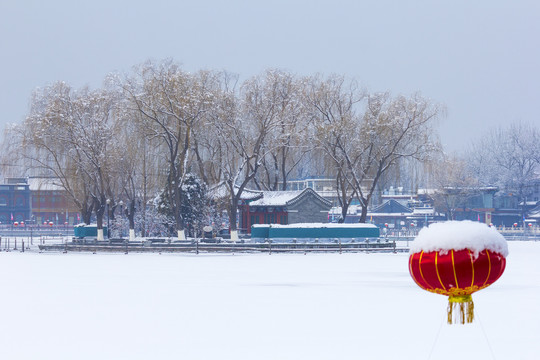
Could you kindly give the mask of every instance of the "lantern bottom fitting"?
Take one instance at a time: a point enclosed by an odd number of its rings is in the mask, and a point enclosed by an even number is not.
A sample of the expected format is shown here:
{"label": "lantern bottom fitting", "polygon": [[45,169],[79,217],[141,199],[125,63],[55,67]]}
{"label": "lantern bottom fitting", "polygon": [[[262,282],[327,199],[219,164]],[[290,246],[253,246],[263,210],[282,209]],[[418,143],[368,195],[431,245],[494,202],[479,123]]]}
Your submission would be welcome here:
{"label": "lantern bottom fitting", "polygon": [[449,296],[449,303],[461,303],[472,302],[472,296],[469,294],[465,295],[453,295]]}

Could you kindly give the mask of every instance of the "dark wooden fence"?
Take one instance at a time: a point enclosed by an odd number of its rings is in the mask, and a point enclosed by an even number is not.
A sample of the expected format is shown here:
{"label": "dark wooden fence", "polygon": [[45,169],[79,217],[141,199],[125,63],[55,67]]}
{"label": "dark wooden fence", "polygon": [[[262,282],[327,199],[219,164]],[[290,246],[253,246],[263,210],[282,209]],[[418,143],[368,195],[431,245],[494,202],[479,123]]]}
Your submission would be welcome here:
{"label": "dark wooden fence", "polygon": [[389,252],[406,251],[407,249],[396,248],[395,242],[354,242],[342,243],[338,241],[325,243],[273,243],[269,242],[263,243],[234,243],[230,242],[222,243],[205,243],[197,241],[189,242],[155,242],[150,240],[142,242],[129,242],[119,239],[113,239],[109,241],[81,240],[68,242],[61,244],[39,244],[39,251],[85,252],[125,252],[123,253],[136,252],[170,253],[181,252],[187,253],[236,252],[265,252],[269,254],[279,252],[303,253],[312,252]]}

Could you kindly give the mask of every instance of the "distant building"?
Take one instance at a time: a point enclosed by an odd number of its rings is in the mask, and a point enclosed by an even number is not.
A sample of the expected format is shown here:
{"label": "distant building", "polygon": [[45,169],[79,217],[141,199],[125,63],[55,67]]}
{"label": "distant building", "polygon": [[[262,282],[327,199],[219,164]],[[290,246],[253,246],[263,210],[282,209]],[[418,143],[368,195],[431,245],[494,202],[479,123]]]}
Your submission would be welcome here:
{"label": "distant building", "polygon": [[427,205],[423,207],[415,207],[412,213],[407,218],[405,226],[411,226],[411,224],[416,227],[423,227],[428,226],[431,222],[443,221],[447,220],[444,214],[437,213],[433,207]]}
{"label": "distant building", "polygon": [[531,216],[536,213],[540,205],[540,201],[536,200],[539,198],[534,193],[527,197],[525,201],[519,201],[517,196],[512,193],[502,191],[494,195],[493,200],[494,207],[495,209],[492,215],[492,223],[497,226],[502,226],[511,227],[516,222],[519,226],[523,226],[524,217],[526,218]]}
{"label": "distant building", "polygon": [[28,221],[31,216],[30,194],[29,185],[26,178],[6,178],[4,184],[0,185],[0,224],[11,224],[14,222]]}
{"label": "distant building", "polygon": [[[387,227],[397,229],[413,227],[423,227],[435,221],[440,221],[445,219],[443,216],[435,212],[434,208],[430,206],[416,207],[412,208],[404,205],[393,199],[386,201],[382,204],[373,208],[367,212],[366,222],[374,224],[381,228]],[[359,221],[361,216],[361,206],[353,205],[348,208],[348,214],[345,218],[345,223],[355,223]],[[342,213],[340,207],[334,207],[330,213],[330,218],[332,222],[337,222]]]}
{"label": "distant building", "polygon": [[31,195],[31,211],[36,223],[39,224],[52,222],[56,225],[62,225],[66,223],[72,225],[80,222],[80,218],[79,211],[67,195],[65,190],[53,179],[49,178],[28,178]]}
{"label": "distant building", "polygon": [[540,224],[540,203],[538,206],[533,209],[529,212],[529,217],[527,218],[535,220],[537,224]]}
{"label": "distant building", "polygon": [[[307,177],[303,179],[299,179],[291,180],[287,181],[286,189],[283,189],[283,184],[280,182],[279,187],[286,191],[294,191],[303,190],[309,188],[314,190],[317,194],[326,199],[332,202],[333,206],[337,206],[339,202],[337,197],[336,184],[336,180],[332,178],[322,177]],[[363,182],[363,186],[367,187],[370,186],[372,180],[368,179]],[[353,200],[353,204],[355,204],[357,200]]]}
{"label": "distant building", "polygon": [[[417,194],[406,194],[401,187],[396,188],[391,187],[387,190],[385,190],[381,196],[382,203],[378,205],[370,207],[367,213],[366,222],[374,224],[381,228],[387,227],[397,229],[416,227],[423,227],[435,221],[440,221],[445,219],[443,215],[437,213],[433,207],[433,201],[427,190],[422,190]],[[361,206],[357,205],[350,205],[345,219],[345,223],[355,223],[359,221],[361,216]],[[330,222],[337,222],[341,216],[341,207],[333,207],[330,212]]]}
{"label": "distant building", "polygon": [[328,213],[331,207],[331,202],[323,197],[309,187],[303,190],[291,191],[264,191],[260,192],[261,196],[257,199],[246,201],[240,206],[239,228],[247,233],[251,233],[251,225],[256,224],[288,224],[303,223],[328,222]]}
{"label": "distant building", "polygon": [[447,218],[451,220],[466,220],[477,221],[489,224],[492,222],[492,215],[495,209],[493,205],[493,196],[497,189],[496,187],[488,186],[484,187],[452,186],[446,186],[435,191],[433,195],[435,207],[436,211],[446,214]]}
{"label": "distant building", "polygon": [[418,194],[412,194],[403,192],[403,187],[399,187],[395,188],[391,185],[390,188],[384,191],[381,196],[381,203],[383,204],[389,200],[393,200],[397,202],[406,207],[412,208],[418,206],[423,206],[422,202],[419,199]]}
{"label": "distant building", "polygon": [[375,224],[380,227],[399,228],[406,225],[408,217],[413,213],[413,209],[410,208],[400,203],[397,200],[391,199],[386,201],[382,204],[374,208],[370,211],[368,211],[367,218],[369,222]]}
{"label": "distant building", "polygon": [[[317,192],[321,195],[325,195],[325,192],[334,191],[335,183],[335,179],[320,177],[307,177],[309,178],[291,180],[287,181],[287,188],[283,191],[292,191],[303,190],[307,188],[311,188]],[[280,183],[280,187],[282,187],[282,183]]]}

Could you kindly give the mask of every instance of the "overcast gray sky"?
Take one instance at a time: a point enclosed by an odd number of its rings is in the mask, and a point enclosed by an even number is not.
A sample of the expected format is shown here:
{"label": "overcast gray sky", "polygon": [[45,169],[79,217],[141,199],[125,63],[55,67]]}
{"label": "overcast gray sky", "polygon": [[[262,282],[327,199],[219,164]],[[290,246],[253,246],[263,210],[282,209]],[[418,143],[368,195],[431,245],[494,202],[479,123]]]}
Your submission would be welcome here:
{"label": "overcast gray sky", "polygon": [[28,109],[28,101],[34,88],[62,79],[77,88],[87,84],[98,88],[108,72],[129,71],[132,66],[148,59],[174,58],[190,71],[201,69],[227,70],[248,77],[269,68],[278,68],[302,75],[339,73],[355,78],[370,91],[390,91],[395,94],[410,94],[418,91],[434,101],[445,104],[448,111],[439,128],[446,150],[456,150],[479,138],[488,128],[519,120],[540,125],[540,2],[535,0],[490,1],[384,0],[298,0],[248,1],[238,0],[130,1],[94,0],[85,2],[53,0],[44,1],[0,0],[0,125],[22,121]]}

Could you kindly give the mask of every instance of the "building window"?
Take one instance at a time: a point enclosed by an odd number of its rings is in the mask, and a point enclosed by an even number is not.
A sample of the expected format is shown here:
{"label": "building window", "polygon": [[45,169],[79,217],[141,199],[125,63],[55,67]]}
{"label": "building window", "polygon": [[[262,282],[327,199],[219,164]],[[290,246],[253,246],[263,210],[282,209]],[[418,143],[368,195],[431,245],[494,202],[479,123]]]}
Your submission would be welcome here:
{"label": "building window", "polygon": [[266,214],[264,223],[267,224],[274,224],[276,219],[275,214]]}
{"label": "building window", "polygon": [[7,206],[7,197],[2,196],[1,198],[0,196],[0,206]]}

